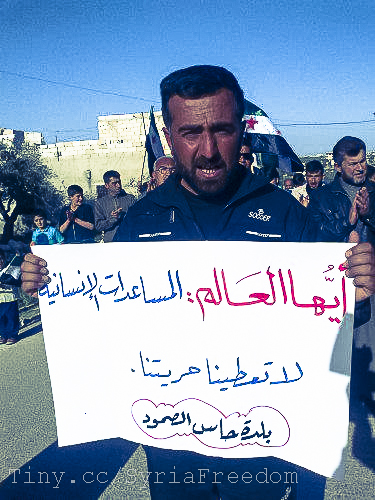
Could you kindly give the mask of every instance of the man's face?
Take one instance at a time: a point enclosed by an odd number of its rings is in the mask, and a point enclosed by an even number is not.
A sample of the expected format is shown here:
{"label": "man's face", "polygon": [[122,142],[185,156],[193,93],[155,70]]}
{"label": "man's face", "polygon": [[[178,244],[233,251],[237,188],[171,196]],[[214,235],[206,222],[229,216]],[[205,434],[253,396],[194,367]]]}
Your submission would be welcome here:
{"label": "man's face", "polygon": [[39,229],[43,229],[45,226],[45,221],[44,217],[38,215],[34,217],[34,222],[35,226]]}
{"label": "man's face", "polygon": [[165,135],[174,157],[177,171],[182,177],[182,185],[187,189],[196,194],[216,195],[224,190],[230,182],[232,173],[237,161],[242,130],[241,123],[236,115],[236,106],[233,93],[227,89],[221,89],[214,94],[195,99],[185,99],[175,95],[168,102],[171,119],[170,130],[164,129]]}
{"label": "man's face", "polygon": [[240,150],[239,163],[245,167],[250,169],[252,162],[252,155],[250,151],[250,147],[245,145],[243,145]]}
{"label": "man's face", "polygon": [[323,174],[320,170],[315,172],[307,172],[306,175],[306,179],[307,183],[311,189],[315,189],[321,186],[323,178]]}
{"label": "man's face", "polygon": [[83,195],[80,193],[76,193],[70,197],[71,205],[72,208],[78,207],[78,206],[82,205],[83,201]]}
{"label": "man's face", "polygon": [[293,181],[290,179],[286,179],[284,182],[284,189],[287,190],[292,190],[293,188]]}
{"label": "man's face", "polygon": [[157,187],[164,183],[167,178],[176,170],[175,162],[174,162],[173,158],[161,158],[157,163],[154,169],[152,176],[155,180],[156,185]]}
{"label": "man's face", "polygon": [[357,156],[351,156],[345,155],[341,165],[335,164],[336,170],[341,173],[343,181],[353,185],[360,185],[366,180],[367,170],[366,155],[364,150],[361,150]]}
{"label": "man's face", "polygon": [[110,177],[108,183],[105,183],[105,187],[107,188],[109,194],[113,196],[115,196],[119,194],[122,188],[121,183],[121,179],[118,177]]}

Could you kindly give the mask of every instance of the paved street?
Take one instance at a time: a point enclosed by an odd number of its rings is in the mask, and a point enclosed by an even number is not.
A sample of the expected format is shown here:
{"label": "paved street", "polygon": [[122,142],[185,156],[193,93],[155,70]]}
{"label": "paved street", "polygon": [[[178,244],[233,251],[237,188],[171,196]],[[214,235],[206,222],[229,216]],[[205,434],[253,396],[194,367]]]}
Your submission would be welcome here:
{"label": "paved street", "polygon": [[[0,473],[0,499],[32,499],[77,498],[103,499],[124,498],[144,500],[149,499],[149,491],[143,480],[146,473],[146,465],[144,453],[141,447],[127,445],[125,441],[117,439],[62,448],[58,448],[53,401],[40,321],[34,321],[21,330],[22,340],[13,346],[0,346],[0,392],[1,396]],[[13,473],[10,469],[20,469]]]}
{"label": "paved street", "polygon": [[[13,346],[0,346],[1,433],[0,438],[0,499],[79,499],[130,499],[145,500],[149,498],[148,488],[144,483],[146,464],[143,449],[119,439],[115,439],[62,448],[58,448],[52,396],[40,322],[35,314],[21,331],[22,340]],[[351,424],[355,453],[361,460],[349,458],[346,474],[346,480],[342,483],[332,479],[327,482],[325,500],[375,499],[375,492],[375,442],[375,422],[362,405],[354,411],[355,423]]]}

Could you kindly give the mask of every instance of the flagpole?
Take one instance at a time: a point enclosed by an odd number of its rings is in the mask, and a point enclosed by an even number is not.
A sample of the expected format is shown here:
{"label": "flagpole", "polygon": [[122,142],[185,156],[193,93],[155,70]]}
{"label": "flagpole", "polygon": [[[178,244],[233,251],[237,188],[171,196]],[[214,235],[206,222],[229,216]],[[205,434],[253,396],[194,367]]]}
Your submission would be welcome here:
{"label": "flagpole", "polygon": [[141,176],[140,183],[142,187],[143,174],[144,170],[144,168],[145,160],[147,152],[145,149],[143,160],[143,163],[142,167]]}
{"label": "flagpole", "polygon": [[[145,127],[144,114],[145,113],[141,112],[142,116],[142,119],[144,128],[145,138],[147,135],[146,129]],[[152,109],[152,106],[151,107]]]}
{"label": "flagpole", "polygon": [[[147,152],[145,147],[145,150],[143,160],[141,175],[140,183],[142,186],[143,175],[144,171],[144,167],[146,154]],[[142,116],[143,128],[144,126],[145,139],[147,139],[146,127],[145,126],[144,114],[145,113],[141,112]]]}

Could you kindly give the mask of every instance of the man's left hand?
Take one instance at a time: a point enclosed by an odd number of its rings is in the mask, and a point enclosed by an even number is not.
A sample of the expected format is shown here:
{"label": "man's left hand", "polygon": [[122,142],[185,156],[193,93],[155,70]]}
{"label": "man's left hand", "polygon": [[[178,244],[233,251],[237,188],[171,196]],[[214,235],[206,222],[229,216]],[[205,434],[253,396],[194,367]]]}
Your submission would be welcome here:
{"label": "man's left hand", "polygon": [[[350,249],[345,253],[346,261],[344,265],[347,269],[345,273],[347,277],[354,278],[353,283],[356,288],[356,292],[355,297],[357,302],[364,300],[375,293],[375,255],[373,246],[367,242],[359,243]],[[354,230],[349,241],[353,242],[353,239],[357,239],[358,235]]]}
{"label": "man's left hand", "polygon": [[357,200],[357,208],[360,216],[366,216],[369,212],[369,195],[368,191],[366,187],[362,187],[359,191],[356,196]]}

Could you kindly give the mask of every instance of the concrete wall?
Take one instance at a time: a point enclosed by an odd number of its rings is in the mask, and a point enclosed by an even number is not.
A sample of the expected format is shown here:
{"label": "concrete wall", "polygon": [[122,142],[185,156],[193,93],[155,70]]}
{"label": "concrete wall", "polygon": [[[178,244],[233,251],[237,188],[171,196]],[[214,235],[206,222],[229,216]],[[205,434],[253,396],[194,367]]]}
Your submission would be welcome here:
{"label": "concrete wall", "polygon": [[[128,186],[126,190],[137,195],[136,188],[137,182],[142,178],[142,182],[148,180],[148,168],[147,155],[145,155],[145,134],[149,129],[149,119],[148,114],[136,113],[135,114],[102,116],[98,117],[99,140],[62,142],[40,146],[40,150],[44,160],[57,176],[54,182],[57,188],[65,190],[71,184],[80,184],[85,192],[95,194],[97,184],[103,184],[102,175],[106,170],[115,170],[120,173],[124,186],[132,182],[133,186]],[[155,119],[165,154],[171,154],[161,129],[164,125],[160,112],[155,112]]]}
{"label": "concrete wall", "polygon": [[[68,156],[54,157],[45,157],[44,161],[53,171],[58,176],[53,182],[56,187],[65,191],[68,186],[72,184],[78,184],[84,189],[85,193],[91,194],[96,194],[96,184],[102,185],[103,181],[102,177],[104,172],[108,170],[115,170],[119,172],[124,186],[133,178],[135,182],[134,188],[127,188],[126,191],[136,194],[136,182],[141,179],[142,168],[144,157],[144,152],[140,151],[131,153],[113,151],[103,154],[87,153]],[[148,179],[148,174],[147,157],[145,157],[144,172],[145,180]]]}

